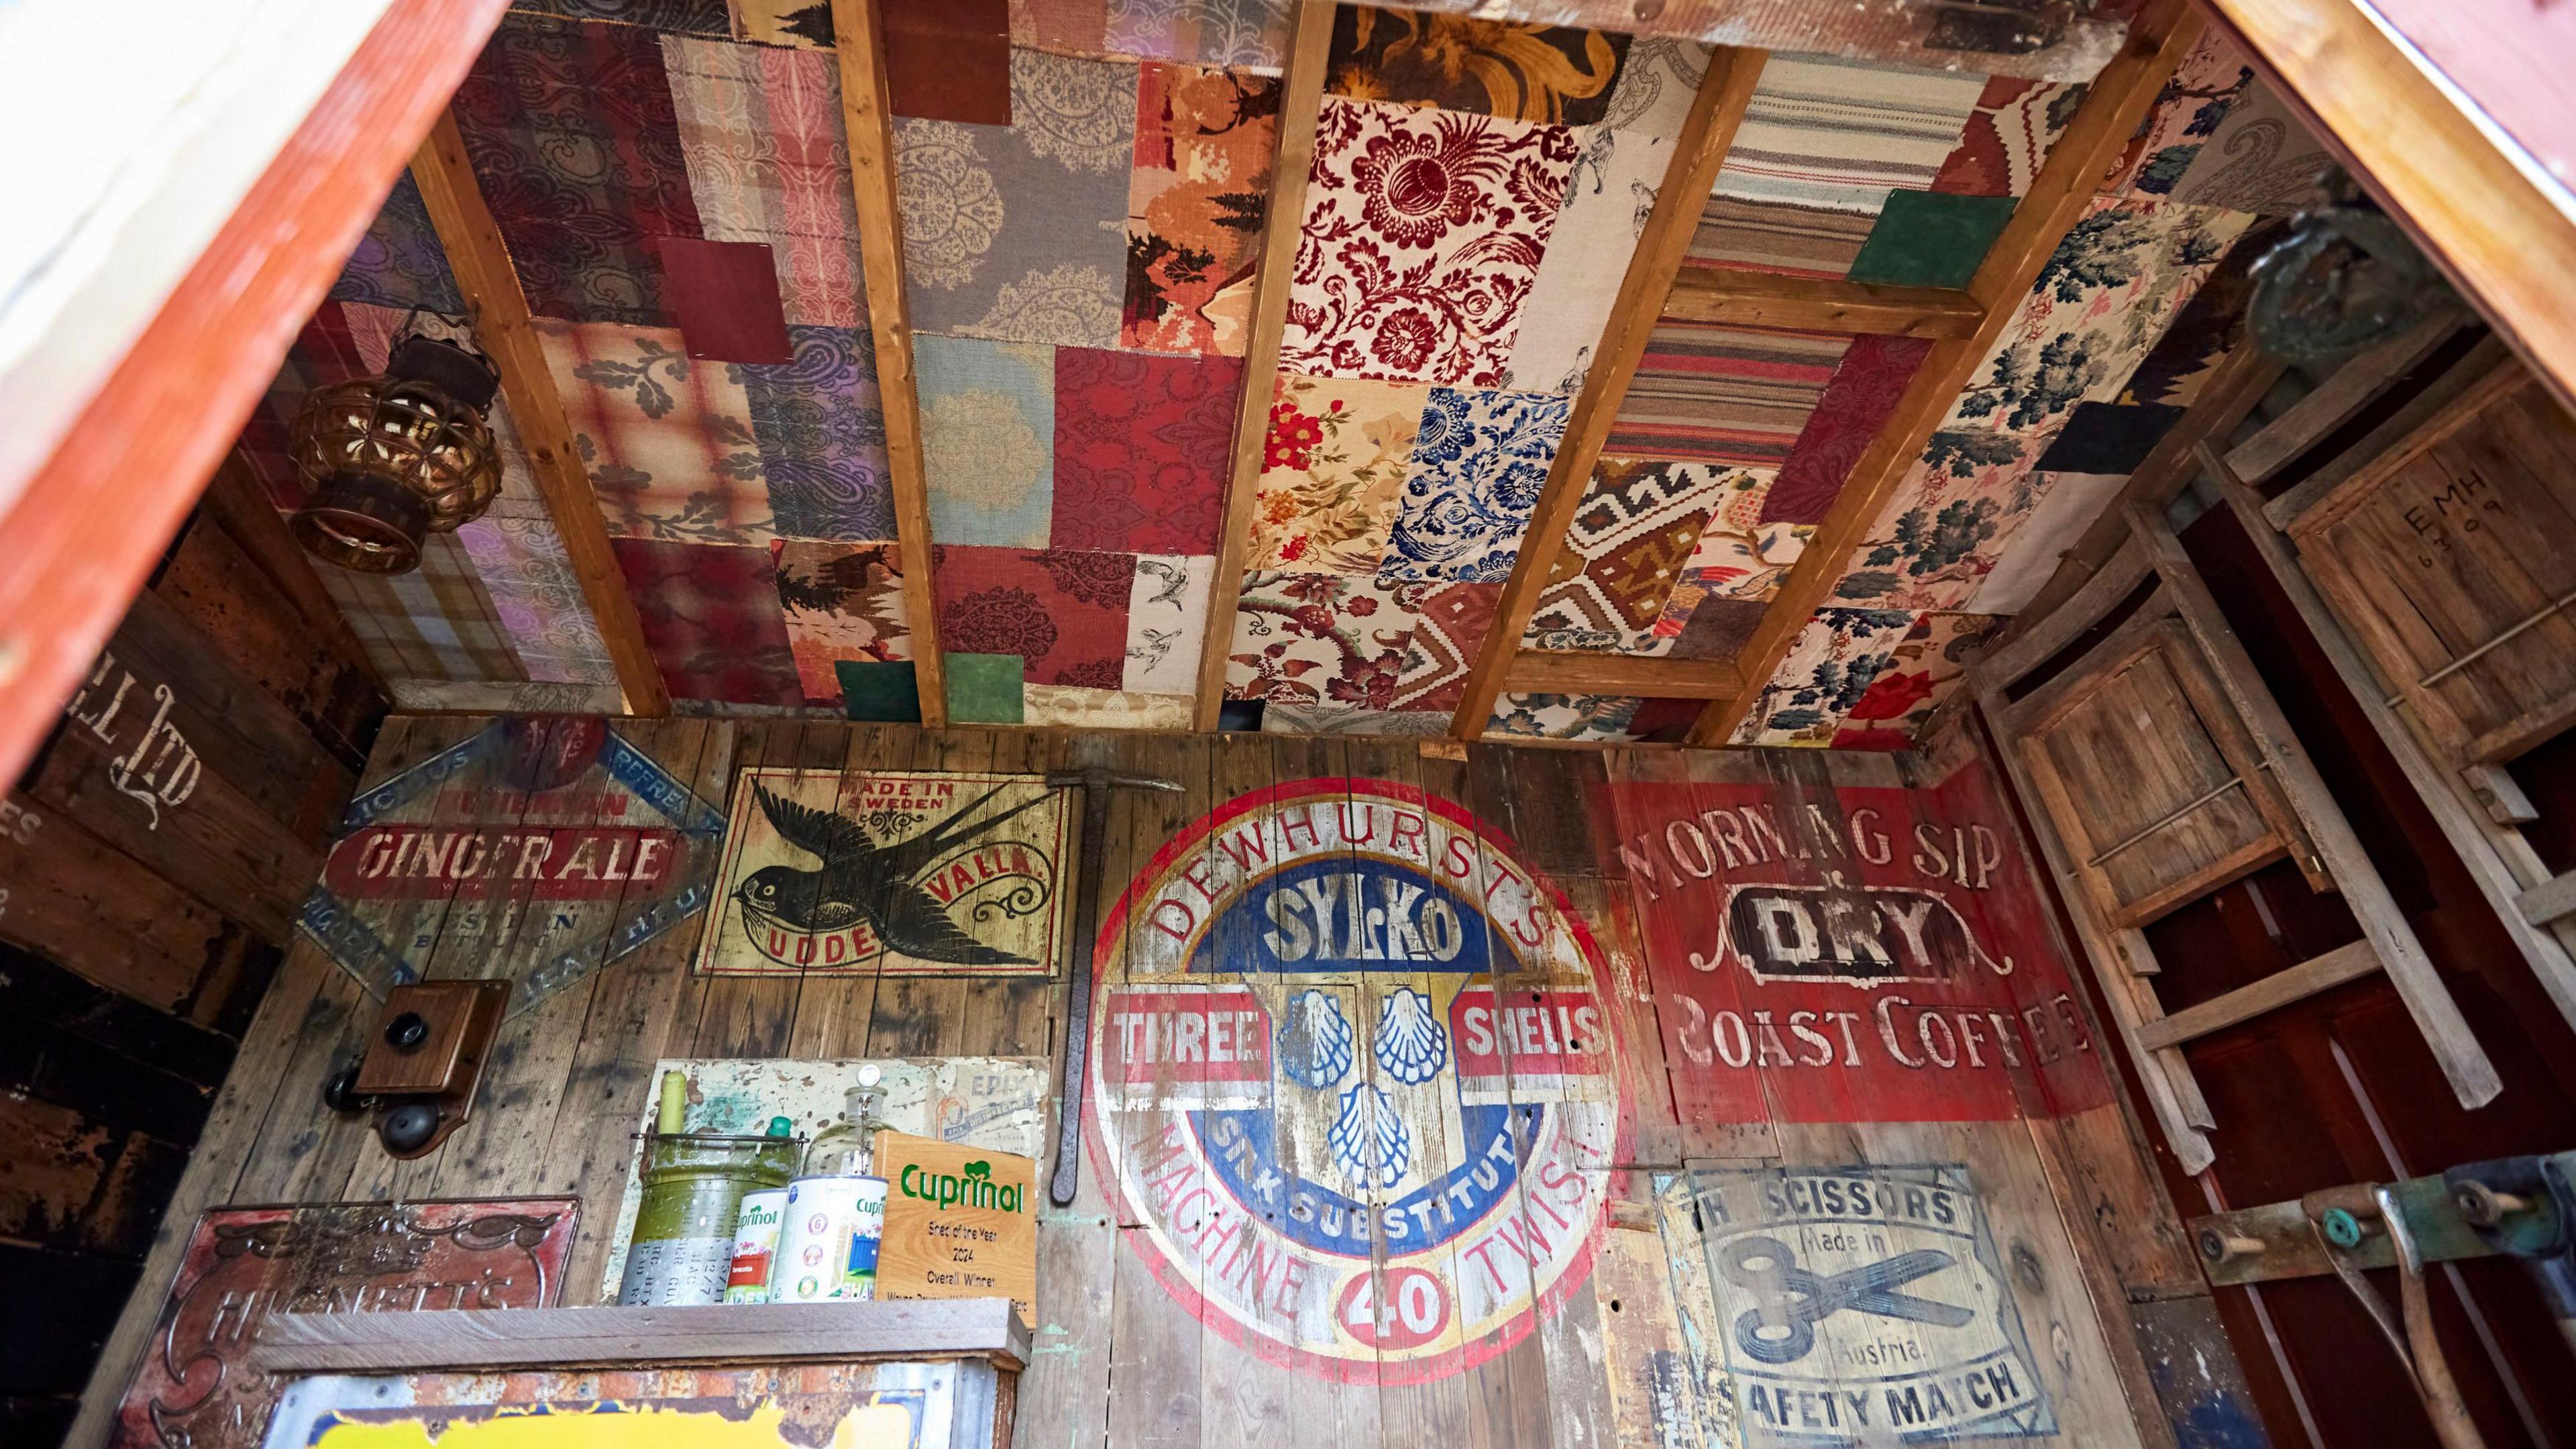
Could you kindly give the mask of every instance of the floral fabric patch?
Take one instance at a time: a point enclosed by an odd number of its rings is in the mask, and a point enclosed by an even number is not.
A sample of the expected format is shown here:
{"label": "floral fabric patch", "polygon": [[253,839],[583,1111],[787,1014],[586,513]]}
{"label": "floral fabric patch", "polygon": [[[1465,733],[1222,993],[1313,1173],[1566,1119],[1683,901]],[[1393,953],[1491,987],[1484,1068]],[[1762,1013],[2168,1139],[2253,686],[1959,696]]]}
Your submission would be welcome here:
{"label": "floral fabric patch", "polygon": [[1567,425],[1572,400],[1557,394],[1479,392],[1437,387],[1425,402],[1381,574],[1390,578],[1503,582],[1508,576]]}
{"label": "floral fabric patch", "polygon": [[1829,607],[1820,609],[1800,631],[1774,677],[1763,685],[1758,700],[1734,736],[1734,744],[1821,747],[1830,744],[1835,726],[1896,661],[1894,648],[1908,636],[1919,616],[1909,610]]}
{"label": "floral fabric patch", "polygon": [[2037,504],[2042,478],[2033,471],[2039,449],[2027,440],[2008,435],[1959,430],[1936,433],[1927,449],[1892,495],[1864,542],[1857,546],[1832,595],[1838,603],[1909,609],[1957,609],[1965,604],[1991,569],[2002,540]]}
{"label": "floral fabric patch", "polygon": [[1935,710],[1955,695],[1965,677],[1967,652],[1990,636],[2004,619],[1967,613],[1926,613],[1917,619],[1904,639],[1891,649],[1891,663],[1834,724],[1830,741],[1834,748],[1897,751],[1914,748]]}
{"label": "floral fabric patch", "polygon": [[614,536],[610,541],[637,609],[642,632],[668,690],[677,699],[744,705],[802,707],[807,697],[783,619],[769,549]]}
{"label": "floral fabric patch", "polygon": [[1281,367],[1305,374],[1489,387],[1499,386],[1579,148],[1567,127],[1324,98],[1293,275]]}
{"label": "floral fabric patch", "polygon": [[2208,31],[2160,90],[2147,117],[2099,189],[2104,194],[2165,195],[2196,160],[2202,148],[2255,83],[2253,69],[2233,42],[2215,28]]}
{"label": "floral fabric patch", "polygon": [[1049,542],[1055,462],[1055,353],[1053,348],[924,335],[915,340],[926,483],[933,538],[947,543],[1020,548],[1042,548]]}
{"label": "floral fabric patch", "polygon": [[1278,124],[1279,82],[1244,72],[1149,61],[1140,67],[1134,160],[1127,211],[1127,264],[1120,345],[1143,350],[1243,355],[1250,318],[1253,275],[1264,224]]}
{"label": "floral fabric patch", "polygon": [[1035,551],[941,545],[935,549],[934,578],[942,650],[1022,658],[1027,682],[1115,690],[1123,687],[1128,611],[1136,574],[1134,555],[1053,549]]}
{"label": "floral fabric patch", "polygon": [[865,327],[864,283],[837,74],[832,57],[820,51],[782,49],[664,36],[662,50],[676,111],[679,140],[704,234],[709,240],[763,243],[770,247],[788,323],[854,328]]}
{"label": "floral fabric patch", "polygon": [[781,540],[773,545],[772,561],[784,623],[807,702],[821,704],[839,703],[843,692],[835,666],[843,662],[899,662],[912,658],[899,552],[893,543],[839,544]]}
{"label": "floral fabric patch", "polygon": [[2077,402],[2110,400],[2253,218],[2249,214],[2108,196],[2096,200],[2064,238],[1943,424],[2042,437],[2055,433]]}
{"label": "floral fabric patch", "polygon": [[1588,125],[1604,119],[1631,37],[1620,33],[1353,5],[1336,10],[1328,64],[1327,91],[1339,96],[1553,124]]}
{"label": "floral fabric patch", "polygon": [[1412,384],[1320,379],[1282,372],[1276,382],[1256,500],[1250,561],[1254,568],[1334,573],[1374,573],[1384,556],[1430,388]]}
{"label": "floral fabric patch", "polygon": [[575,441],[612,536],[704,544],[764,544],[777,532],[758,441],[749,421],[751,406],[737,365],[693,361],[685,355],[678,332],[602,323],[575,324],[540,318],[536,325]]}
{"label": "floral fabric patch", "polygon": [[1629,739],[1628,725],[1643,701],[1640,697],[1530,693],[1508,693],[1501,696],[1486,734],[1569,740],[1616,741]]}
{"label": "floral fabric patch", "polygon": [[1707,69],[1708,48],[1681,40],[1639,40],[1631,46],[1601,119],[1577,133],[1581,148],[1514,341],[1504,387],[1574,394],[1586,376],[1646,220],[1672,159],[1673,147]]}
{"label": "floral fabric patch", "polygon": [[1012,50],[1012,125],[1001,127],[922,119],[903,120],[895,130],[895,161],[910,319],[923,332],[1011,341],[1105,348],[1116,346],[1120,331],[1130,170],[1133,164],[1138,78],[1136,65]]}
{"label": "floral fabric patch", "polygon": [[1337,575],[1254,571],[1243,579],[1227,677],[1228,698],[1385,711],[1393,706],[1425,585]]}
{"label": "floral fabric patch", "polygon": [[1611,429],[1605,450],[1617,455],[1720,462],[1760,468],[1779,468],[1799,437],[1853,339],[1843,335],[1751,329],[1664,319],[1657,324]]}
{"label": "floral fabric patch", "polygon": [[691,188],[662,51],[655,32],[623,24],[561,19],[518,11],[506,15],[455,95],[453,107],[478,183],[508,248],[531,309],[541,317],[659,327],[671,324],[648,238],[704,235]]}
{"label": "floral fabric patch", "polygon": [[1061,548],[1196,555],[1215,553],[1242,369],[1237,359],[1160,356],[1066,347],[1056,351],[1052,546]]}
{"label": "floral fabric patch", "polygon": [[1212,556],[1137,556],[1128,609],[1127,638],[1122,687],[1132,693],[1194,695],[1207,625],[1207,610],[1215,560]]}

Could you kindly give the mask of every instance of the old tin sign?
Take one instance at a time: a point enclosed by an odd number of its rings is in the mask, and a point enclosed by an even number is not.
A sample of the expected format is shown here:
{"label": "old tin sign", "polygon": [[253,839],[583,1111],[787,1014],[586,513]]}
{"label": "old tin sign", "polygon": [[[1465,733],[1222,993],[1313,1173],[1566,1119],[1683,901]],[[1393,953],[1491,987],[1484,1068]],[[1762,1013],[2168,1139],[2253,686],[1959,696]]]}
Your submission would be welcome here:
{"label": "old tin sign", "polygon": [[1703,1170],[1692,1175],[1716,1310],[1712,1335],[1749,1441],[1828,1444],[1914,1442],[2053,1435],[2058,1428],[1999,1264],[1982,1205],[1962,1164]]}
{"label": "old tin sign", "polygon": [[1600,992],[1603,958],[1578,916],[1508,842],[1457,807],[1400,782],[1315,778],[1242,795],[1194,824],[1157,853],[1104,923],[1097,948],[1104,985],[1091,1025],[1092,1148],[1146,1265],[1178,1302],[1247,1350],[1318,1376],[1368,1383],[1412,1383],[1452,1375],[1519,1342],[1587,1276],[1603,1226],[1609,1166],[1623,1159],[1628,1108],[1623,1045]]}
{"label": "old tin sign", "polygon": [[374,994],[419,978],[434,948],[471,957],[482,975],[515,979],[511,1010],[525,1009],[660,934],[705,906],[724,822],[715,810],[603,720],[586,716],[504,719],[356,797],[346,809],[340,837],[302,911],[300,926]]}
{"label": "old tin sign", "polygon": [[2060,1115],[2107,1103],[2109,1088],[2069,974],[2040,917],[2040,889],[1983,770],[1966,766],[1932,789],[1865,788],[1807,789],[1772,783],[1626,783],[1607,788],[1618,858],[1639,896],[1643,940],[1677,1106],[1687,1120],[1817,1122],[1965,1121]]}
{"label": "old tin sign", "polygon": [[110,1440],[112,1449],[254,1449],[262,1443],[282,1381],[249,1370],[246,1358],[260,1322],[271,1313],[305,1313],[512,1309],[550,1306],[557,1300],[577,1221],[576,1198],[217,1208],[200,1217],[151,1338],[148,1353],[120,1404]]}
{"label": "old tin sign", "polygon": [[1036,776],[967,773],[881,772],[829,773],[753,766],[737,776],[716,921],[703,937],[697,967],[701,974],[864,973],[895,975],[1048,975],[1054,970],[1066,926],[1066,901],[1057,881],[1069,838],[1064,796]]}

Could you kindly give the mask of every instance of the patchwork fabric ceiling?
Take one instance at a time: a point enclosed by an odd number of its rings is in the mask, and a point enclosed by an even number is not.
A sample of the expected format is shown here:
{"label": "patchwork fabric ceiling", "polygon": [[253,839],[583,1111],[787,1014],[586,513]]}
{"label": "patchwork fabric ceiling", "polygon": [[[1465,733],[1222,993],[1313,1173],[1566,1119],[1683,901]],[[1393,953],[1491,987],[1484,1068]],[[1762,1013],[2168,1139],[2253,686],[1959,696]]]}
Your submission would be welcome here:
{"label": "patchwork fabric ceiling", "polygon": [[[1487,636],[1717,42],[1773,50],[1685,250],[1684,268],[1941,289],[1965,287],[2118,42],[2132,6],[2106,2],[2008,36],[1952,5],[1667,6],[1644,34],[1626,1],[1556,0],[1507,21],[1346,5],[1336,13],[1300,214],[1267,218],[1285,94],[1288,0],[951,0],[886,4],[886,59],[938,626],[956,720],[1187,729],[1204,649],[1222,650],[1231,723],[1278,732],[1446,733]],[[647,645],[680,709],[899,716],[913,688],[905,583],[829,10],[820,0],[525,0],[502,24],[453,106],[476,180],[503,236]],[[1965,649],[2028,598],[2229,347],[2262,217],[2301,201],[2317,150],[2221,42],[2188,60],[1772,678],[1762,680],[1741,743],[1899,748],[1946,692]],[[1565,537],[1540,540],[1550,564],[1520,649],[1686,661],[1735,660],[1932,344],[1919,338],[1770,330],[1662,318]],[[617,674],[503,410],[503,501],[392,581],[319,568],[403,705],[421,709],[615,709]],[[310,388],[374,371],[412,309],[461,320],[465,303],[415,187],[396,190],[244,433],[242,450],[282,511],[302,502],[284,455],[286,421]],[[1706,699],[1503,694],[1490,731],[1586,740],[1677,738]],[[1276,376],[1246,377],[1267,225],[1297,227]],[[1267,433],[1247,516],[1226,517],[1237,416],[1266,408]],[[1209,596],[1232,526],[1242,538],[1239,605],[1212,626]]]}

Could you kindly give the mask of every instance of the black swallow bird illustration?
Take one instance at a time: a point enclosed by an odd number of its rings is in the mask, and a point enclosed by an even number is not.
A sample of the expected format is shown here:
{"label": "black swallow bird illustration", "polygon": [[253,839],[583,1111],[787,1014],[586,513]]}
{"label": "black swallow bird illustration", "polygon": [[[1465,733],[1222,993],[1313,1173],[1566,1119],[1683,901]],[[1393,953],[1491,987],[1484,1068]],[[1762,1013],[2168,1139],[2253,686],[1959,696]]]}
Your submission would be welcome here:
{"label": "black swallow bird illustration", "polygon": [[1029,959],[986,945],[962,931],[934,898],[914,881],[915,874],[948,851],[986,833],[1048,797],[1042,794],[978,823],[969,818],[1003,786],[995,786],[923,833],[890,846],[878,846],[854,820],[778,797],[755,783],[756,800],[782,839],[822,861],[818,870],[771,864],[754,872],[737,887],[736,897],[750,910],[805,932],[837,931],[864,919],[889,948],[916,959],[974,965],[1026,964]]}

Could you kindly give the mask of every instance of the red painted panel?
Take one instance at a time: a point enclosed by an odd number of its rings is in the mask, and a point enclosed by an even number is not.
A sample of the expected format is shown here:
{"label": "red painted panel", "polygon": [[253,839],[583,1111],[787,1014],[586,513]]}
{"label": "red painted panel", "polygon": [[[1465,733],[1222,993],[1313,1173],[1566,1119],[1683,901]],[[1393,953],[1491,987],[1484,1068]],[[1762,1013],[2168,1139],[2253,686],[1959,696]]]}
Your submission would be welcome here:
{"label": "red painted panel", "polygon": [[506,0],[397,0],[235,211],[0,524],[0,715],[0,781],[14,780],[95,657],[313,311],[408,159],[506,9]]}
{"label": "red painted panel", "polygon": [[1685,1121],[1960,1121],[2063,1114],[2108,1102],[2108,1087],[2068,976],[2045,928],[2037,883],[1984,772],[1969,766],[1930,790],[1871,788],[1804,791],[1780,784],[1632,783],[1609,787],[1621,859],[1642,896],[1644,945],[1679,1116]]}

